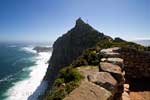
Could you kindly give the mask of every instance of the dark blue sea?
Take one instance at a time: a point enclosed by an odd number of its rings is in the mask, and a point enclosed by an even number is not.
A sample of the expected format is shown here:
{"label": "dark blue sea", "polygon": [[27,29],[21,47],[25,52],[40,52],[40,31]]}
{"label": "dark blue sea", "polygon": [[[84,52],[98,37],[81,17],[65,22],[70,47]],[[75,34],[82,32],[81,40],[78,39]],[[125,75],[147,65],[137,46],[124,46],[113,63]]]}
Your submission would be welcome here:
{"label": "dark blue sea", "polygon": [[47,62],[49,60],[51,53],[51,52],[40,53],[36,53],[33,49],[35,45],[27,43],[0,43],[0,100],[27,100],[27,99],[35,90],[42,80],[44,76],[48,65]]}

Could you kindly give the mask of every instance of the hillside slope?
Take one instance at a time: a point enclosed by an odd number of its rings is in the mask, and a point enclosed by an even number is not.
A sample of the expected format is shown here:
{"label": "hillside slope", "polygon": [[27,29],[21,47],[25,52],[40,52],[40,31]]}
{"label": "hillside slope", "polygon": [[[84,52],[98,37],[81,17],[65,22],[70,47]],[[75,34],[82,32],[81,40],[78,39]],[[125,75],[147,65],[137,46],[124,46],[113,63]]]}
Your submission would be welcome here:
{"label": "hillside slope", "polygon": [[94,46],[98,41],[106,39],[107,40],[112,40],[112,38],[107,36],[102,33],[99,32],[93,28],[88,24],[84,22],[81,18],[80,18],[76,20],[76,24],[74,28],[73,28],[65,34],[57,39],[53,45],[53,52],[50,60],[48,69],[46,75],[44,79],[49,81],[50,86],[51,86],[58,73],[59,70],[64,67],[69,65],[74,60],[79,56],[81,55],[83,51]]}

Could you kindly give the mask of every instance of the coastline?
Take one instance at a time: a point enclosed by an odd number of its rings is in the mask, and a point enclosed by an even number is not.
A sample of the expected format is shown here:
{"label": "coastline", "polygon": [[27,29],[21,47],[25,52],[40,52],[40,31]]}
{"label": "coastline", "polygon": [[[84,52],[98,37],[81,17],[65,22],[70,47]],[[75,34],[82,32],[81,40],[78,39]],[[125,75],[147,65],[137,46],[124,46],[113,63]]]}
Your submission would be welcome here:
{"label": "coastline", "polygon": [[[4,95],[7,97],[5,100],[27,100],[37,89],[38,87],[38,91],[42,91],[43,90],[45,86],[44,87],[39,89],[39,87],[43,79],[43,78],[45,75],[48,65],[47,61],[48,61],[51,55],[51,52],[46,52],[38,53],[37,54],[35,50],[33,50],[33,47],[24,47],[21,49],[26,51],[25,52],[35,53],[38,55],[33,59],[31,60],[35,60],[35,65],[32,66],[26,69],[23,70],[27,70],[31,72],[29,72],[29,77],[19,81],[13,84],[15,85],[13,86],[9,89],[8,90]],[[35,98],[34,100],[36,100]]]}

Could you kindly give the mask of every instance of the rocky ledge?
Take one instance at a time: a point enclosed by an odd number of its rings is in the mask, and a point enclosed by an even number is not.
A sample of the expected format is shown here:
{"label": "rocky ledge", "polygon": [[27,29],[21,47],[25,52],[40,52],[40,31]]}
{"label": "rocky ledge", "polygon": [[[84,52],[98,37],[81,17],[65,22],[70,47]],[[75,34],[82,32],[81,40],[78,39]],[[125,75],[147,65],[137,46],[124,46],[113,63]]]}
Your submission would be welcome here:
{"label": "rocky ledge", "polygon": [[[123,59],[114,56],[116,55],[116,52],[114,52],[114,49],[117,50],[121,48],[111,48],[107,49],[100,50],[107,55],[108,58],[101,58],[106,60],[102,60],[99,65],[100,66],[82,66],[77,68],[79,71],[85,78],[81,83],[79,87],[72,91],[64,100],[120,100],[121,98],[124,100],[126,100],[127,97],[123,95],[122,97],[123,92],[125,94],[127,94],[127,92],[124,92],[124,81],[125,83],[124,74],[125,76],[123,69]],[[109,58],[109,53],[111,58]],[[114,57],[116,57],[114,58],[112,58],[112,55]],[[117,54],[119,54],[118,52]]]}

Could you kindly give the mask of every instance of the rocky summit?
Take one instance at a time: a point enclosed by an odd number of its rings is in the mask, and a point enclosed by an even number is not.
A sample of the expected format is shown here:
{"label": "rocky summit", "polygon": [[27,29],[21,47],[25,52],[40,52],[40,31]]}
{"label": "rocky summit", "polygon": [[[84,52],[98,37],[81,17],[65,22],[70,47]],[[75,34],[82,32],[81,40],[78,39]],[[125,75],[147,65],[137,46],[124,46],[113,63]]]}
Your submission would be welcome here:
{"label": "rocky summit", "polygon": [[95,46],[98,41],[106,39],[111,40],[112,40],[112,38],[107,36],[102,33],[99,32],[93,28],[87,23],[86,23],[80,18],[76,20],[76,23],[74,28],[73,28],[62,36],[60,37],[54,42],[53,47],[53,52],[50,60],[48,69],[46,75],[44,79],[50,81],[51,86],[53,82],[57,75],[59,70],[64,67],[68,66],[74,60],[79,56],[81,55],[83,51],[94,46]]}

